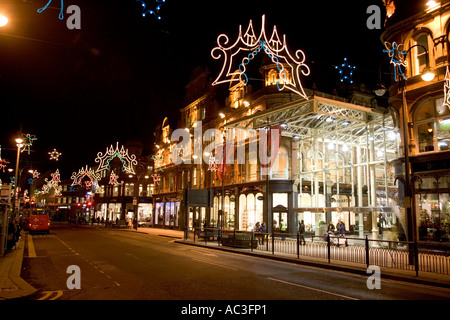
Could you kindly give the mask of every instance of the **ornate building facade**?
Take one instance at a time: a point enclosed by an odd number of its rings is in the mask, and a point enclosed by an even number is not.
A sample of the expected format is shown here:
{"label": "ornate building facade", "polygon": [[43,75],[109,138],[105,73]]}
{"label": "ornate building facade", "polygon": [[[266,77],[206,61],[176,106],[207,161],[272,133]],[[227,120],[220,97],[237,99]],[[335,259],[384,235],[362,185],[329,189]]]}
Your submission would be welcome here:
{"label": "ornate building facade", "polygon": [[[388,20],[381,40],[389,45],[395,43],[402,46],[405,64],[403,71],[405,78],[391,78],[390,95],[390,106],[393,111],[396,125],[401,128],[402,147],[399,160],[395,163],[400,184],[400,203],[409,215],[409,237],[420,240],[449,241],[450,197],[450,168],[449,164],[450,154],[450,117],[448,89],[449,78],[447,73],[449,62],[449,53],[448,38],[450,30],[450,1],[418,1],[412,4],[408,1],[395,1],[395,11]],[[434,70],[435,77],[430,81],[426,81],[420,76],[430,68]],[[410,165],[404,165],[408,156]],[[405,167],[409,174],[409,178],[405,173]]]}

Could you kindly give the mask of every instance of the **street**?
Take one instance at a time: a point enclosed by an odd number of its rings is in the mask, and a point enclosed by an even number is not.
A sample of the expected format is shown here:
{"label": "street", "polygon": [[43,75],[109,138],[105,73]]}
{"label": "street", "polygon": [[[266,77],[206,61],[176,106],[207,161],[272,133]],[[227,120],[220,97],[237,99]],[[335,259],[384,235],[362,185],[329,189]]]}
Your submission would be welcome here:
{"label": "street", "polygon": [[[370,290],[367,285],[367,277],[298,265],[186,245],[178,243],[172,238],[120,230],[81,226],[62,223],[54,223],[50,234],[34,235],[26,235],[28,244],[25,249],[22,273],[23,279],[37,289],[37,293],[27,299],[34,300],[238,300],[407,300],[412,299],[437,300],[450,299],[450,290],[422,285],[381,280],[381,288]],[[80,289],[70,289],[67,283],[73,272],[68,271],[69,266],[79,266]],[[30,244],[34,246],[35,258],[30,248]]]}

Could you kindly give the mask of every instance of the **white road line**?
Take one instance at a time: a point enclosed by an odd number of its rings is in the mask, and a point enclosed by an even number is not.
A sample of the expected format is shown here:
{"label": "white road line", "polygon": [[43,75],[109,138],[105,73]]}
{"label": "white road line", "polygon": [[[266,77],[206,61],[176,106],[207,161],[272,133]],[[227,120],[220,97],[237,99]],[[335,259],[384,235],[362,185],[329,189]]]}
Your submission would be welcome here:
{"label": "white road line", "polygon": [[332,295],[340,297],[346,299],[355,300],[359,300],[359,299],[331,292],[328,291],[315,288],[294,283],[281,280],[273,278],[267,278],[270,280],[275,281],[286,284],[303,288],[315,291]]}
{"label": "white road line", "polygon": [[235,271],[239,271],[238,269],[223,265],[215,263],[210,262],[205,260],[196,259],[192,258],[193,260],[209,264],[216,266],[225,268],[230,269]]}

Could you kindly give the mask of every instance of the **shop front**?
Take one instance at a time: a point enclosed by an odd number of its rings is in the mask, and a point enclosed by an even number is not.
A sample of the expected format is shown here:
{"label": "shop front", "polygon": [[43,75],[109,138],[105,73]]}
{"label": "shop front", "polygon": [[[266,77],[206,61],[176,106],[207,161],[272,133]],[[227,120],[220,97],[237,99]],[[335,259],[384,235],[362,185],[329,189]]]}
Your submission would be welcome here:
{"label": "shop front", "polygon": [[179,228],[180,224],[180,201],[176,198],[160,198],[154,204],[154,226],[162,228],[168,228],[172,229],[175,228]]}

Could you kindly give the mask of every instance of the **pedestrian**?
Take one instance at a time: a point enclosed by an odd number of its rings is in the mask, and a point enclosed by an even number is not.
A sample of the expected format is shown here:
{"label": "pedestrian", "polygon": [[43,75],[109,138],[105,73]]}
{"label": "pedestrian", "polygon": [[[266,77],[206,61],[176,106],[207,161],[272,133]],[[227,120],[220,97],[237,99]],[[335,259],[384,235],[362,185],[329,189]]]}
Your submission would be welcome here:
{"label": "pedestrian", "polygon": [[7,245],[7,249],[10,250],[14,247],[15,247],[15,237],[16,231],[15,220],[13,219],[12,221],[11,219],[8,225],[8,232]]}
{"label": "pedestrian", "polygon": [[331,220],[328,226],[327,230],[328,234],[329,232],[334,233],[335,229],[335,227],[333,223],[332,222]]}
{"label": "pedestrian", "polygon": [[338,226],[339,235],[340,237],[344,237],[345,233],[345,223],[341,220],[340,219]]}
{"label": "pedestrian", "polygon": [[299,237],[299,241],[301,245],[302,243],[303,241],[303,245],[306,245],[306,242],[304,236],[305,231],[305,227],[304,220],[301,220],[299,224],[299,230],[298,228]]}
{"label": "pedestrian", "polygon": [[264,244],[264,240],[266,235],[265,234],[267,230],[266,226],[264,222],[261,223],[260,231],[261,235],[260,233],[260,242],[263,246]]}
{"label": "pedestrian", "polygon": [[287,229],[287,225],[285,221],[282,219],[281,218],[280,226],[280,230],[282,234],[281,236],[282,240],[285,240],[286,237],[285,233]]}

